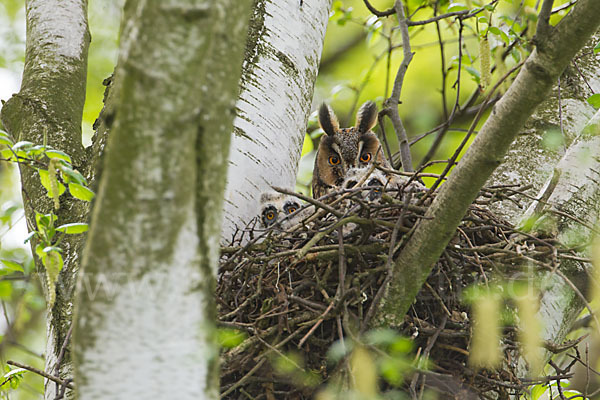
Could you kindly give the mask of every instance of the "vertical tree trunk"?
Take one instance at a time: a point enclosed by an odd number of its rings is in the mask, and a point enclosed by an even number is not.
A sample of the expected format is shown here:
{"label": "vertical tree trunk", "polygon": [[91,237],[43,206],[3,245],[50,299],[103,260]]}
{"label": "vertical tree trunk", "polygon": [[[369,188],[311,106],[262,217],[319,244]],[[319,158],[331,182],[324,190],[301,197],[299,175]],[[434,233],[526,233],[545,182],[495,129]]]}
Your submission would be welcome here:
{"label": "vertical tree trunk", "polygon": [[[532,184],[536,198],[548,204],[526,199],[521,199],[521,208],[510,202],[497,203],[494,211],[515,224],[528,218],[538,218],[540,227],[551,230],[567,245],[577,239],[584,244],[594,233],[578,222],[556,214],[556,210],[575,215],[590,226],[596,226],[600,205],[597,170],[600,148],[598,141],[600,116],[585,99],[600,89],[600,61],[595,58],[592,50],[600,35],[596,34],[582,50],[574,65],[567,69],[560,79],[560,85],[555,86],[551,95],[537,110],[510,148],[508,157],[490,178],[489,185]],[[542,339],[550,343],[561,344],[585,304],[564,278],[552,273],[542,273],[537,276],[542,283],[542,297],[540,303],[539,317],[543,324]],[[561,273],[584,294],[587,288],[586,268],[591,266],[564,259],[559,266]],[[517,358],[524,377],[534,373],[522,358]],[[552,146],[552,134],[556,138],[562,138],[565,143]],[[546,361],[553,354],[546,352]]]}
{"label": "vertical tree trunk", "polygon": [[239,99],[236,104],[237,114],[231,146],[224,210],[225,214],[222,241],[230,241],[237,228],[243,228],[257,213],[260,195],[272,186],[291,187],[295,185],[299,159],[312,101],[314,85],[316,79],[328,19],[331,0],[302,1],[298,0],[256,0],[246,48]]}
{"label": "vertical tree trunk", "polygon": [[112,87],[114,118],[107,146],[103,170],[79,277],[74,338],[77,389],[80,398],[218,399],[218,351],[215,341],[215,308],[213,290],[215,278],[227,156],[251,2],[238,0],[188,1],[176,0],[153,2],[131,0],[126,3],[119,61]]}
{"label": "vertical tree trunk", "polygon": [[[81,138],[81,122],[85,97],[88,46],[90,39],[87,20],[87,0],[27,0],[26,5],[27,35],[25,65],[20,91],[6,102],[2,110],[2,122],[15,141],[24,140],[43,145],[45,138],[49,146],[64,151],[72,157],[73,165],[80,168],[85,166],[85,156]],[[83,235],[68,235],[61,243],[64,261],[64,266],[60,276],[54,307],[48,311],[47,327],[46,370],[53,373],[58,357],[71,323],[72,305],[71,300],[79,261],[79,255],[84,239]],[[65,194],[61,197],[59,210],[53,211],[52,200],[47,197],[36,170],[20,165],[23,197],[27,223],[31,231],[35,226],[35,212],[48,213],[52,211],[58,216],[58,224],[86,221],[89,209],[88,205]],[[71,357],[68,351],[62,358],[59,375],[63,378],[71,377]],[[56,383],[46,381],[45,399],[55,399]],[[41,262],[36,257],[36,266],[44,284],[45,271]],[[38,243],[32,239],[32,248]]]}

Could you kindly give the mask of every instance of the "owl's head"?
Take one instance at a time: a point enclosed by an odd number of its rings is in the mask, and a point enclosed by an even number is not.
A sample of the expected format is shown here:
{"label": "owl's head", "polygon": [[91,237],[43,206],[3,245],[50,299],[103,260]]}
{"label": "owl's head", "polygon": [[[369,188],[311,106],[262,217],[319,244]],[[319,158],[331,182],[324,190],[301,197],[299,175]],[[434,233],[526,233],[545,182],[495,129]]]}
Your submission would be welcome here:
{"label": "owl's head", "polygon": [[263,227],[265,228],[269,227],[282,219],[286,216],[292,214],[300,208],[300,204],[298,200],[292,196],[287,195],[273,191],[261,193],[261,206],[260,219]]}
{"label": "owl's head", "polygon": [[355,126],[348,128],[340,128],[336,115],[328,105],[324,104],[319,109],[319,124],[326,134],[321,138],[315,162],[315,170],[316,176],[313,182],[313,191],[317,194],[326,192],[321,188],[341,187],[348,171],[353,168],[364,168],[376,161],[382,165],[387,166],[379,140],[371,130],[377,124],[377,108],[375,104],[369,101],[362,105],[358,111]]}
{"label": "owl's head", "polygon": [[368,168],[352,168],[347,173],[344,181],[342,185],[344,189],[349,189],[353,188],[358,184],[362,182],[361,187],[368,187],[372,189],[367,192],[363,193],[363,197],[367,200],[372,201],[381,198],[384,188],[391,179],[381,171],[376,169],[372,171]]}

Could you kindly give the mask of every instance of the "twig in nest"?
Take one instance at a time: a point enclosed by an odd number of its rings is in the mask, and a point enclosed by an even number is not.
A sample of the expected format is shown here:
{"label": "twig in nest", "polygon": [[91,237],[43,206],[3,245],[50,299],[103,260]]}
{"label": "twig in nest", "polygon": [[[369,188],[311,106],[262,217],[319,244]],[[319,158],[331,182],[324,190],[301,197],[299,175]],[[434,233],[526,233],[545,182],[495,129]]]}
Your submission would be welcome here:
{"label": "twig in nest", "polygon": [[301,348],[304,343],[314,332],[323,321],[326,315],[330,312],[334,305],[334,302],[331,302],[330,304],[324,312],[319,318],[318,320],[304,337],[299,342],[297,348]]}

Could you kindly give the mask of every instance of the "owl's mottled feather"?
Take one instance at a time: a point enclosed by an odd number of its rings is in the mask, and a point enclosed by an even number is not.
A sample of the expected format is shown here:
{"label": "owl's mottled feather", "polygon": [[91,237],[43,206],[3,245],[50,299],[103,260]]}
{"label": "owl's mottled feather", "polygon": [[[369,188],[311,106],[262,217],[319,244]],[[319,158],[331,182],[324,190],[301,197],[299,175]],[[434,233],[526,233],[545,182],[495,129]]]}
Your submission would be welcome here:
{"label": "owl's mottled feather", "polygon": [[312,181],[313,197],[318,198],[337,188],[341,187],[348,171],[352,168],[361,168],[371,165],[374,161],[385,167],[389,165],[383,154],[381,145],[377,137],[371,130],[377,122],[377,106],[372,102],[367,102],[358,110],[356,123],[354,127],[340,129],[337,118],[329,106],[323,104],[319,111],[319,123],[327,134],[322,137],[318,147]]}
{"label": "owl's mottled feather", "polygon": [[337,118],[333,111],[327,104],[323,103],[319,110],[319,122],[321,127],[326,134],[333,136],[339,129],[339,123]]}
{"label": "owl's mottled feather", "polygon": [[370,131],[376,124],[378,115],[377,107],[373,101],[369,101],[362,105],[357,114],[356,123],[356,128],[358,132],[362,133]]}

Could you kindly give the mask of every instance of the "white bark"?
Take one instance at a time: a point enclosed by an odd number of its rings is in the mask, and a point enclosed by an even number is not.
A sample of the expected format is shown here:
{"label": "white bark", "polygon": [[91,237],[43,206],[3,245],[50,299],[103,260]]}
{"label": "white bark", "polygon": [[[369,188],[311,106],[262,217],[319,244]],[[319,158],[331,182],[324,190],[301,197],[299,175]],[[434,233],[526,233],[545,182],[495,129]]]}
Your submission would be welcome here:
{"label": "white bark", "polygon": [[78,280],[73,338],[77,395],[81,399],[218,399],[218,347],[215,328],[216,314],[214,292],[228,151],[233,120],[251,4],[251,0],[165,0],[161,1],[127,0],[119,59],[111,89],[111,110],[115,118],[105,118],[111,129],[107,142],[100,182]]}
{"label": "white bark", "polygon": [[[574,237],[585,240],[591,236],[591,232],[572,220],[555,217],[548,209],[558,209],[576,216],[593,224],[598,215],[598,178],[593,169],[600,152],[597,126],[599,115],[584,99],[592,93],[588,85],[596,92],[600,87],[600,60],[588,55],[578,60],[578,69],[572,68],[561,76],[561,89],[560,102],[557,86],[549,98],[536,112],[528,122],[525,129],[512,145],[505,160],[494,173],[488,184],[531,184],[539,199],[546,193],[547,207],[539,206],[537,211],[554,220],[549,226],[563,241],[572,242]],[[546,273],[538,276],[542,281],[542,294],[538,316],[543,325],[542,339],[560,345],[583,306],[583,302],[564,279],[554,274]],[[509,201],[494,204],[493,210],[514,224],[533,215],[534,209],[539,202],[521,198],[521,208]],[[559,269],[583,291],[585,286],[583,266],[574,262],[562,261]],[[555,150],[549,149],[543,142],[549,130],[560,130],[561,124],[567,149],[560,147]],[[519,358],[521,376],[525,377],[533,373],[523,359]],[[598,33],[582,51],[582,54],[592,54],[591,49],[598,39]],[[554,174],[561,174],[554,189],[546,191]],[[545,355],[546,361],[551,355],[548,351]]]}
{"label": "white bark", "polygon": [[237,227],[242,228],[256,215],[259,205],[260,194],[274,186],[294,188],[298,165],[308,117],[310,113],[314,86],[317,74],[328,19],[331,0],[256,0],[254,13],[243,68],[240,96],[236,105],[237,111],[230,150],[227,188],[225,193],[224,222],[222,237],[223,242],[230,240]]}
{"label": "white bark", "polygon": [[[196,220],[191,212],[185,223],[178,231],[172,259],[159,265],[154,265],[151,271],[146,271],[148,259],[143,258],[129,266],[134,270],[126,274],[101,274],[90,279],[85,275],[81,276],[79,295],[89,297],[89,301],[94,303],[93,309],[79,318],[78,323],[82,328],[93,329],[94,342],[85,349],[78,365],[77,389],[81,399],[186,399],[219,398],[206,377],[211,376],[207,360],[214,360],[218,353],[212,342],[213,328],[211,324],[199,322],[210,320],[205,305],[211,302],[199,288],[202,281],[211,278],[200,274],[196,267],[199,261],[196,249],[198,245]],[[149,243],[150,247],[158,249],[164,246],[163,239],[158,236]],[[189,211],[194,205],[193,201],[186,206]]]}
{"label": "white bark", "polygon": [[[548,199],[538,223],[539,228],[556,233],[560,242],[568,246],[583,245],[590,242],[594,232],[579,222],[572,219],[557,215],[551,210],[557,210],[576,217],[591,227],[597,226],[600,201],[600,187],[598,183],[600,176],[600,112],[597,112],[581,134],[569,148],[557,165],[555,170],[559,177],[555,187]],[[542,297],[540,301],[539,320],[544,323],[541,335],[542,340],[558,344],[562,342],[583,307],[583,301],[576,293],[565,279],[555,274],[549,272],[541,275],[542,281]],[[559,263],[559,270],[583,293],[586,289],[586,269],[591,266],[566,260]],[[535,215],[538,202],[533,202],[525,214],[525,218]],[[551,177],[546,183],[537,198],[542,198],[546,189],[551,186]],[[530,371],[523,361],[523,376],[540,371]],[[551,357],[549,352],[546,359]]]}

